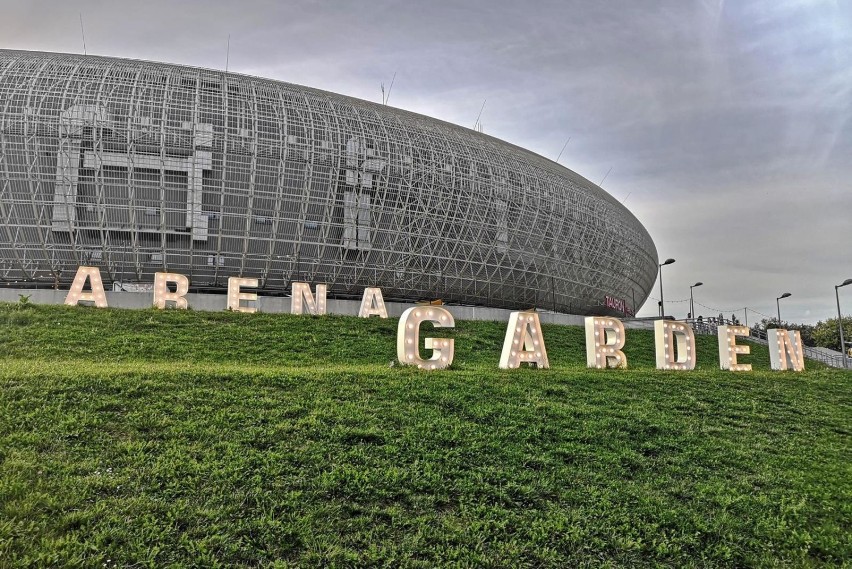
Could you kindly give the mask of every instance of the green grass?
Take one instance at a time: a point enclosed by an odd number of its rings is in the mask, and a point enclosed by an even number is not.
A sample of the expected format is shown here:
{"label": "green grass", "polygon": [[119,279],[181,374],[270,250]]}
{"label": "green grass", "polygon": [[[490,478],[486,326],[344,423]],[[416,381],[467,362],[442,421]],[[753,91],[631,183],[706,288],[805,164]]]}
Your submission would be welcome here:
{"label": "green grass", "polygon": [[456,361],[449,372],[425,372],[394,366],[396,321],[255,314],[105,310],[0,304],[0,566],[294,566],[510,567],[633,566],[849,566],[852,555],[852,374],[807,363],[806,373],[770,372],[766,348],[752,346],[754,373],[719,372],[715,337],[698,337],[699,368],[691,372],[655,371],[652,332],[628,331],[629,370],[586,370],[583,331],[575,327],[543,326],[552,370],[497,370],[504,324],[462,321],[437,335],[456,338]]}

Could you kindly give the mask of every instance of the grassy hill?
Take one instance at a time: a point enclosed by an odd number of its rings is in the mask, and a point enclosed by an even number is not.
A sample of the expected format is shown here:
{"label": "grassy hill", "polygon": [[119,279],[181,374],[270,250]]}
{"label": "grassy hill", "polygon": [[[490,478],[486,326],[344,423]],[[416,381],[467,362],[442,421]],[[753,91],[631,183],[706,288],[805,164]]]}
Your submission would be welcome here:
{"label": "grassy hill", "polygon": [[698,337],[699,369],[689,372],[655,371],[652,332],[628,331],[629,370],[586,370],[582,328],[543,326],[552,370],[497,370],[505,324],[465,321],[439,335],[457,339],[454,369],[428,373],[394,365],[396,321],[258,314],[111,310],[0,304],[0,566],[312,566],[493,567],[644,566],[834,566],[852,559],[852,374],[809,363],[806,373],[770,372],[766,348],[752,346],[754,373],[719,372],[715,337]]}

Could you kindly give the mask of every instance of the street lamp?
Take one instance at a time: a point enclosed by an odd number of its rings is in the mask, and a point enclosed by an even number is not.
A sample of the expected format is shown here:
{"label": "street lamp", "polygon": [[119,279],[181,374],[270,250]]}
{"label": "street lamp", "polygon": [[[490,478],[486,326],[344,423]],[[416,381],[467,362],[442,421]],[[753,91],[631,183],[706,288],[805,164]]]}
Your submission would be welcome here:
{"label": "street lamp", "polygon": [[845,286],[852,284],[852,279],[847,279],[839,285],[835,285],[835,289],[838,313],[838,323],[840,339],[840,346],[843,357],[843,364],[845,370],[847,367],[847,353],[844,338],[842,318],[839,301],[839,288]]}
{"label": "street lamp", "polygon": [[791,293],[787,292],[786,292],[776,299],[777,313],[778,327],[780,328],[781,326],[780,307],[780,299],[786,298],[791,296]]}
{"label": "street lamp", "polygon": [[703,282],[696,282],[695,284],[690,286],[690,312],[692,319],[695,319],[694,303],[693,294],[693,288],[698,287],[703,285]]}
{"label": "street lamp", "polygon": [[660,291],[660,316],[664,317],[665,313],[664,308],[663,291],[662,270],[662,266],[668,265],[674,263],[676,259],[669,258],[659,265],[659,269]]}

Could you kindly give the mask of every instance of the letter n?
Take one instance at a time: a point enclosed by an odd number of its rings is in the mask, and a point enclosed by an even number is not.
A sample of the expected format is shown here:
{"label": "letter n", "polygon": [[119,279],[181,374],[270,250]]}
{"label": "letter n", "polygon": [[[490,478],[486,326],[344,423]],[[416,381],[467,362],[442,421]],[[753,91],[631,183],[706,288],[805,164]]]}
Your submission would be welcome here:
{"label": "letter n", "polygon": [[770,352],[771,368],[774,370],[786,370],[791,369],[795,371],[804,371],[804,361],[801,337],[798,330],[789,331],[784,329],[769,329],[767,333],[768,347]]}
{"label": "letter n", "polygon": [[291,301],[291,314],[304,314],[306,307],[308,313],[312,315],[322,315],[326,314],[326,301],[327,285],[323,284],[316,285],[316,298],[312,293],[308,283],[298,282],[294,282],[292,286]]}

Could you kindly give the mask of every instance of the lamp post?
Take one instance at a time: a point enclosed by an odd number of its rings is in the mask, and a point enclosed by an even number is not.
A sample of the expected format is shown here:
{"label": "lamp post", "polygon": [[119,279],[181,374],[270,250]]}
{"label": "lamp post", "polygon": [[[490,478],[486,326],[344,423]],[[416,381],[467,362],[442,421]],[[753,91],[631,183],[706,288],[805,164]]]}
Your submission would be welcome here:
{"label": "lamp post", "polygon": [[839,300],[839,288],[852,284],[852,279],[847,279],[839,285],[835,285],[835,290],[838,313],[838,324],[840,339],[840,346],[843,357],[843,363],[844,369],[848,368],[847,363],[848,358],[845,345],[843,328],[842,317]]}
{"label": "lamp post", "polygon": [[776,298],[777,315],[778,325],[779,329],[781,327],[780,306],[780,299],[783,299],[791,296],[791,293],[787,292],[786,292],[781,295],[781,296]]}
{"label": "lamp post", "polygon": [[694,303],[693,294],[693,288],[698,287],[703,285],[703,282],[698,281],[695,284],[690,286],[690,313],[693,320],[695,319]]}
{"label": "lamp post", "polygon": [[671,264],[675,262],[675,259],[669,258],[659,265],[659,269],[660,291],[660,316],[664,318],[665,312],[664,308],[663,291],[662,267]]}

